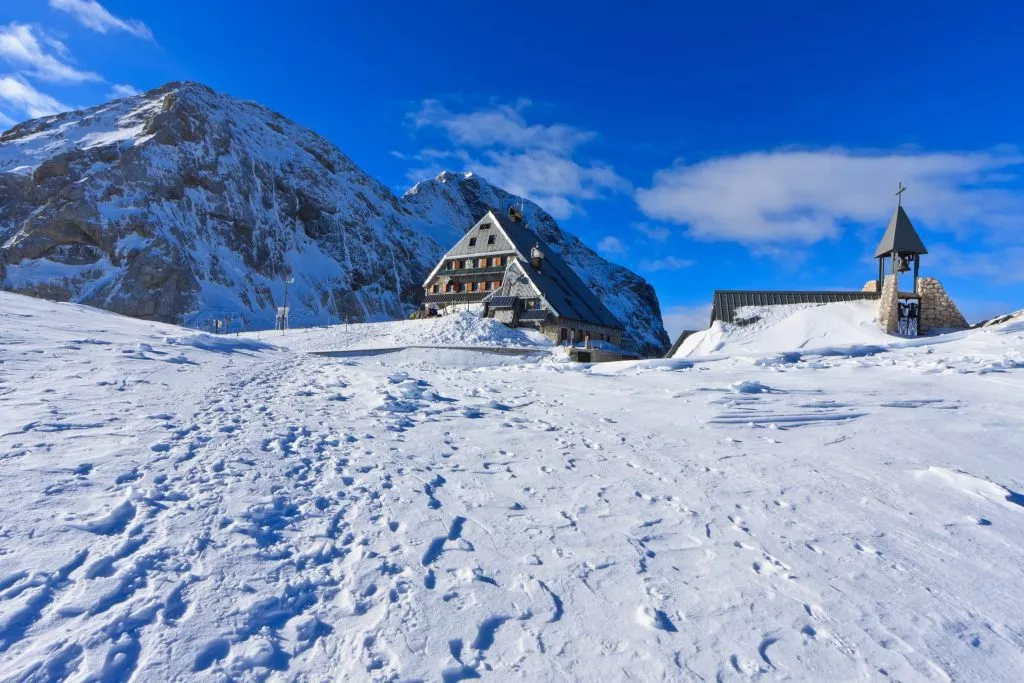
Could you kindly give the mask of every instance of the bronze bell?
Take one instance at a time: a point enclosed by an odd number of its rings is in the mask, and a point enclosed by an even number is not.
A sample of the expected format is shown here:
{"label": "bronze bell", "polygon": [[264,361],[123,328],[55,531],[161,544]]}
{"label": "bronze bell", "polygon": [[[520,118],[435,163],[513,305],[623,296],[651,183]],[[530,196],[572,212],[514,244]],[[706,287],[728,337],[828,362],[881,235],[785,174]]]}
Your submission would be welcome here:
{"label": "bronze bell", "polygon": [[905,273],[910,271],[910,268],[905,258],[901,256],[898,257],[897,270],[900,273]]}

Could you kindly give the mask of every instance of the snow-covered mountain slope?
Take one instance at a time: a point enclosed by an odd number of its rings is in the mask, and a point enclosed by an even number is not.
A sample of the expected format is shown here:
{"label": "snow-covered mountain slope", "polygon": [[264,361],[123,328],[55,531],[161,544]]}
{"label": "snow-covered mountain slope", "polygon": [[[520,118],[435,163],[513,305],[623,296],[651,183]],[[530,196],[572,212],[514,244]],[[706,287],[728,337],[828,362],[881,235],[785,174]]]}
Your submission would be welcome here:
{"label": "snow-covered mountain slope", "polygon": [[408,226],[407,217],[392,194],[321,137],[256,104],[236,100],[194,83],[175,84],[88,110],[27,122],[6,132],[0,140],[0,239],[3,246],[4,288],[65,300],[72,300],[140,317],[193,324],[229,313],[245,314],[250,325],[273,326],[275,306],[283,304],[284,275],[292,273],[293,323],[320,322],[346,315],[362,318],[401,316],[424,269],[430,266],[439,246]]}
{"label": "snow-covered mountain slope", "polygon": [[[421,281],[449,245],[430,236],[448,238],[471,226],[479,216],[449,209],[439,195],[440,208],[398,198],[320,136],[255,103],[237,100],[195,83],[172,83],[147,93],[90,109],[29,121],[0,135],[0,286],[13,291],[84,303],[142,318],[196,325],[228,317],[251,328],[272,327],[277,306],[284,304],[284,280],[289,274],[296,279],[290,290],[291,322],[297,326],[349,319],[368,320],[404,317],[422,296]],[[609,265],[548,219],[536,222],[545,235],[589,281],[603,281],[602,297],[638,337],[637,345],[656,353],[663,337],[657,300],[646,283],[623,269]],[[504,197],[504,192],[488,186],[487,198]]]}
{"label": "snow-covered mountain slope", "polygon": [[521,200],[471,173],[458,174],[445,172],[433,179],[418,183],[402,197],[402,204],[420,219],[415,225],[439,242],[450,245],[490,207],[502,208],[521,203],[528,226],[541,236],[592,289],[612,313],[624,324],[628,338],[627,345],[645,355],[662,355],[671,343],[663,327],[659,303],[653,287],[642,278],[624,267],[608,262],[573,235],[563,231],[549,214],[533,202]]}
{"label": "snow-covered mountain slope", "polygon": [[1023,668],[1024,480],[1018,457],[1024,398],[1024,324],[1018,322],[931,339],[928,345],[856,357],[645,361],[582,366],[455,351],[423,350],[360,358],[325,359],[75,306],[0,294],[0,681],[390,680],[583,680],[1018,681]]}

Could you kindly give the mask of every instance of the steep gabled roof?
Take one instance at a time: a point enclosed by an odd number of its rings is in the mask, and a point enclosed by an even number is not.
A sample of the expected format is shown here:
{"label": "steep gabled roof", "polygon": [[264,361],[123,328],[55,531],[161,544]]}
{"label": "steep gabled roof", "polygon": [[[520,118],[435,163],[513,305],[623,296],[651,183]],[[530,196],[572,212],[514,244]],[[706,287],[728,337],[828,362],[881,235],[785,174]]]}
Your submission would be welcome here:
{"label": "steep gabled roof", "polygon": [[897,206],[890,220],[886,231],[876,250],[875,259],[887,256],[893,252],[902,253],[927,254],[927,251],[906,213],[901,206]]}
{"label": "steep gabled roof", "polygon": [[[572,269],[567,265],[558,252],[545,243],[541,238],[522,223],[512,221],[501,215],[499,211],[489,210],[473,227],[489,221],[506,236],[516,254],[516,264],[544,300],[555,315],[565,318],[614,328],[623,329],[623,324],[615,318]],[[430,283],[446,259],[468,238],[472,228],[446,254],[426,279],[424,287]],[[540,271],[533,268],[530,262],[530,254],[534,245],[539,245],[544,257]]]}
{"label": "steep gabled roof", "polygon": [[[506,235],[518,253],[521,269],[548,304],[552,311],[560,317],[614,328],[623,329],[623,325],[601,302],[565,262],[558,253],[522,223],[512,221],[495,211],[487,213]],[[540,271],[533,268],[529,256],[534,245],[538,245],[544,256]]]}
{"label": "steep gabled roof", "polygon": [[[467,243],[476,232],[476,229],[484,223],[497,223],[496,212],[490,211],[483,216],[468,230],[462,236],[445,254],[430,272],[424,282],[422,287],[427,287],[435,277],[446,261],[454,256],[459,258],[470,253],[486,255],[492,253],[497,254],[506,253],[510,250],[496,247],[492,248],[485,245],[474,249],[469,249]],[[511,238],[507,238],[510,243]],[[513,243],[512,248],[516,248]]]}

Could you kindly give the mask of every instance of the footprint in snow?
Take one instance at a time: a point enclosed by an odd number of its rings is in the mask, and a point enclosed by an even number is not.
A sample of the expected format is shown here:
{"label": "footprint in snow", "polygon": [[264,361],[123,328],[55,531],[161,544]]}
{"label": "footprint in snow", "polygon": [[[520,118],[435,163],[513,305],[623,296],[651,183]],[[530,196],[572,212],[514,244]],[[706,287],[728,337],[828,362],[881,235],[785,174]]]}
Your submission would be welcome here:
{"label": "footprint in snow", "polygon": [[639,605],[635,617],[638,624],[647,628],[654,630],[662,630],[668,632],[677,632],[677,628],[664,611],[649,606]]}

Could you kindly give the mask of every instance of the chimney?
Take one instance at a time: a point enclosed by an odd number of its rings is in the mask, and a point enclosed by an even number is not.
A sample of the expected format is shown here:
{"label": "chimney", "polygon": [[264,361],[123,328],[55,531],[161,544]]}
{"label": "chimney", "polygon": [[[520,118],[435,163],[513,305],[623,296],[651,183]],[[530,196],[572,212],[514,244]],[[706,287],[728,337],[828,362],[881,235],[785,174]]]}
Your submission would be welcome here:
{"label": "chimney", "polygon": [[544,255],[537,242],[531,250],[531,263],[534,269],[539,272],[541,269]]}

